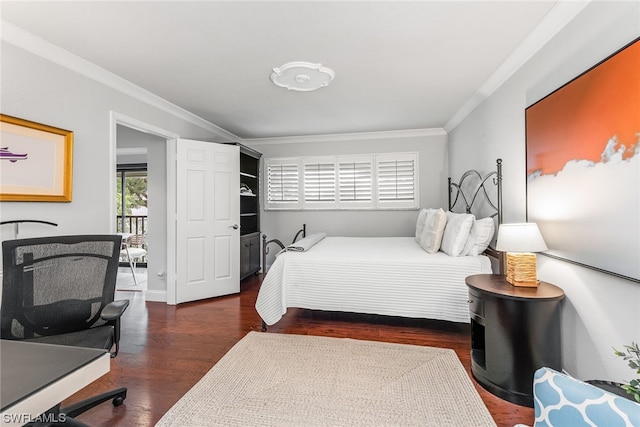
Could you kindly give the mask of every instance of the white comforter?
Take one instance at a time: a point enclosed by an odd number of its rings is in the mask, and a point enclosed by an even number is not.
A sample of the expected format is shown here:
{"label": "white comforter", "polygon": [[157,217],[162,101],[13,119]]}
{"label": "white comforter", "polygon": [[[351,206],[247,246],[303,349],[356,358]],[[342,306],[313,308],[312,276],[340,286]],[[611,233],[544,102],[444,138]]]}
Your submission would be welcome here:
{"label": "white comforter", "polygon": [[257,298],[256,309],[266,324],[273,325],[285,314],[288,307],[435,319],[469,323],[468,290],[464,280],[468,275],[492,272],[490,261],[486,256],[464,257],[451,257],[444,253],[428,254],[420,248],[413,237],[362,238],[347,237],[326,237],[305,252],[285,252],[278,256],[265,277]]}

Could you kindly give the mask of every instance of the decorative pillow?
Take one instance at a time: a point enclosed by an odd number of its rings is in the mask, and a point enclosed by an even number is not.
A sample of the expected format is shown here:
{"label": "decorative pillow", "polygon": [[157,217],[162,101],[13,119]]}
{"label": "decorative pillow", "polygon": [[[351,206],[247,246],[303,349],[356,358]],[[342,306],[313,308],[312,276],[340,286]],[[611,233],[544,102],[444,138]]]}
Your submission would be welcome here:
{"label": "decorative pillow", "polygon": [[427,216],[428,210],[424,208],[420,210],[417,220],[416,225],[415,238],[416,242],[420,243],[420,240],[422,233],[424,229],[425,221]]}
{"label": "decorative pillow", "polygon": [[447,220],[446,213],[440,208],[438,209],[422,209],[425,211],[424,216],[425,217],[423,229],[419,239],[418,244],[428,253],[434,254],[439,251]]}
{"label": "decorative pillow", "polygon": [[474,215],[470,214],[459,214],[448,211],[446,215],[447,220],[440,248],[444,252],[451,256],[457,257],[461,255],[467,241],[469,237],[471,228],[475,219]]}
{"label": "decorative pillow", "polygon": [[473,222],[469,237],[461,254],[463,256],[478,256],[487,249],[493,237],[495,230],[495,226],[493,218],[488,217],[486,218],[478,219]]}

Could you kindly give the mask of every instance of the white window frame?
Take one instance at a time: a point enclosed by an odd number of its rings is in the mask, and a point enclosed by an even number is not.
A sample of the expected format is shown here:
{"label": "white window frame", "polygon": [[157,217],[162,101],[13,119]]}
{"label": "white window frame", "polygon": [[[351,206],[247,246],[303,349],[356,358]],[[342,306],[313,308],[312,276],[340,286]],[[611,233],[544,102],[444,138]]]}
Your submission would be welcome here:
{"label": "white window frame", "polygon": [[[303,196],[302,201],[303,210],[316,210],[320,209],[333,210],[338,208],[338,195],[336,190],[337,186],[337,174],[335,157],[321,156],[323,157],[305,157],[300,159],[302,177],[300,181]],[[325,197],[331,197],[331,200],[318,200],[308,199],[312,192],[308,190],[307,179],[310,179],[308,172],[309,167],[313,168],[313,166],[322,165],[331,165],[332,171],[325,171],[323,175],[324,179],[324,185],[331,185],[333,189],[325,190],[317,189],[319,192],[324,193]],[[323,184],[318,183],[321,188]],[[328,182],[332,179],[332,183]]]}
{"label": "white window frame", "polygon": [[[348,156],[338,156],[336,163],[338,178],[336,189],[340,206],[343,209],[374,209],[375,207],[376,188],[375,171],[375,155],[352,155]],[[340,178],[340,164],[365,163],[369,165],[370,181],[369,187],[370,197],[368,200],[343,200],[340,196],[340,191],[342,184]]]}
{"label": "white window frame", "polygon": [[[376,155],[376,180],[378,184],[378,188],[376,193],[377,199],[377,205],[379,209],[385,209],[386,205],[393,209],[405,209],[418,208],[419,202],[418,158],[417,153],[390,153],[386,154],[380,154]],[[384,163],[391,163],[393,162],[411,163],[412,168],[411,175],[412,180],[411,185],[411,199],[402,198],[398,199],[381,199],[382,192],[380,183],[381,179],[381,165]],[[396,187],[404,187],[403,185],[396,182]],[[397,178],[401,180],[402,176]]]}
{"label": "white window frame", "polygon": [[[400,153],[387,153],[352,155],[316,156],[292,158],[264,158],[264,190],[265,210],[400,210],[417,209],[419,205],[419,166],[418,162],[419,156],[417,152],[404,152]],[[380,165],[384,162],[390,161],[413,162],[413,195],[412,199],[390,200],[381,200],[378,188]],[[340,200],[340,165],[346,163],[369,163],[371,168],[371,200]],[[334,201],[305,201],[305,166],[315,164],[333,164],[334,178]],[[271,165],[297,165],[297,174],[298,196],[297,201],[269,201],[269,173]]]}
{"label": "white window frame", "polygon": [[[270,159],[265,161],[264,176],[264,191],[265,209],[274,210],[299,209],[301,208],[302,194],[302,190],[300,176],[301,175],[300,168],[300,163],[298,158],[279,158],[275,159]],[[269,181],[270,177],[270,166],[295,166],[297,169],[297,200],[293,201],[284,201],[278,200],[274,201],[270,200],[270,185]]]}

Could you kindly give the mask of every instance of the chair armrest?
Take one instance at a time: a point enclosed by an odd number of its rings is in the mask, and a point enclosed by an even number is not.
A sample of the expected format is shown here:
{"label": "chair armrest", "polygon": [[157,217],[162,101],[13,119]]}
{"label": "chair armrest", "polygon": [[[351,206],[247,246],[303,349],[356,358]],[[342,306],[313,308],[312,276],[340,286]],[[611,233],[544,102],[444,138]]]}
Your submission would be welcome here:
{"label": "chair armrest", "polygon": [[118,300],[110,303],[106,305],[103,309],[101,313],[101,318],[106,321],[111,321],[120,318],[128,306],[129,304],[129,300]]}

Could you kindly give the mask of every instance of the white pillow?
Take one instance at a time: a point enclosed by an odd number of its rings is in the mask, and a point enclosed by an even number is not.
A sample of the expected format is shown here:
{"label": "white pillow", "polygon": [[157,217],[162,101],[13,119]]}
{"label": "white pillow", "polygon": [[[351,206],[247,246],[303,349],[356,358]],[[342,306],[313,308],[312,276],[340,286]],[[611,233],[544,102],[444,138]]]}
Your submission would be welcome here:
{"label": "white pillow", "polygon": [[470,233],[470,235],[461,254],[463,256],[478,256],[486,250],[492,240],[495,230],[495,226],[493,218],[488,217],[474,221]]}
{"label": "white pillow", "polygon": [[448,255],[456,257],[461,255],[467,241],[469,237],[471,228],[475,219],[474,215],[470,214],[460,214],[449,212],[446,212],[447,221],[441,244],[440,250],[448,254]]}
{"label": "white pillow", "polygon": [[424,208],[420,210],[417,220],[416,225],[415,238],[416,242],[420,243],[420,240],[424,227],[427,214],[427,209]]}
{"label": "white pillow", "polygon": [[428,253],[432,254],[439,251],[447,220],[445,212],[440,208],[436,209],[424,209],[425,213],[424,216],[425,218],[424,225],[418,244]]}

